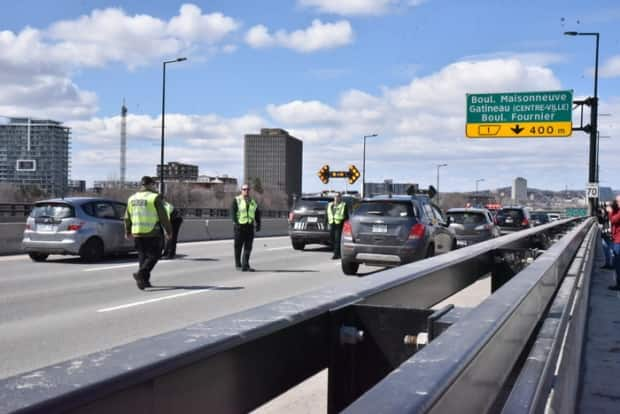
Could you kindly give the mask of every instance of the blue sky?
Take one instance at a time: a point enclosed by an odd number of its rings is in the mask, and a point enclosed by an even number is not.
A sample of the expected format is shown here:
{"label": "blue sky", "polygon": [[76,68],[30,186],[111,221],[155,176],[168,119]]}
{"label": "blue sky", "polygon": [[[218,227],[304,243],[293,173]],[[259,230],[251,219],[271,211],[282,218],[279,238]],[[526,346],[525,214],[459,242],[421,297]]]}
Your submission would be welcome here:
{"label": "blue sky", "polygon": [[[352,163],[362,167],[362,135],[376,133],[380,136],[368,140],[366,181],[390,179],[427,185],[435,182],[436,164],[448,163],[441,171],[442,191],[472,191],[477,179],[484,178],[479,188],[495,188],[510,185],[515,176],[525,176],[530,187],[553,189],[583,188],[587,180],[587,134],[576,132],[568,139],[474,140],[465,138],[465,93],[574,89],[575,98],[593,93],[594,38],[590,37],[565,37],[563,31],[601,32],[599,82],[601,146],[601,184],[616,187],[613,142],[620,123],[620,4],[616,1],[549,0],[542,2],[435,0],[378,0],[152,1],[23,1],[3,4],[0,33],[0,115],[44,117],[64,121],[73,131],[72,178],[92,180],[118,178],[120,106],[124,98],[128,107],[128,179],[154,173],[159,154],[162,61],[186,55],[188,61],[167,66],[166,117],[167,159],[198,164],[202,175],[226,174],[242,177],[242,136],[268,126],[284,128],[304,141],[303,191],[324,189],[315,174],[323,163],[340,170]],[[344,181],[335,181],[327,187],[344,189]]]}

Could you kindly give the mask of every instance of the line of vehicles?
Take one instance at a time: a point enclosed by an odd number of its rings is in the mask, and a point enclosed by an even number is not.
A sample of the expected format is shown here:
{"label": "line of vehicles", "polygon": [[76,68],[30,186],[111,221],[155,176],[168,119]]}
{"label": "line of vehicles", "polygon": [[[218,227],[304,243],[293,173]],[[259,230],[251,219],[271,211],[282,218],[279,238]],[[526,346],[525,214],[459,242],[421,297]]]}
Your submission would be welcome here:
{"label": "line of vehicles", "polygon": [[[435,190],[431,188],[408,195],[379,195],[361,200],[356,193],[346,193],[342,195],[350,213],[350,219],[344,224],[341,244],[342,270],[347,275],[356,275],[360,264],[379,266],[395,266],[421,259],[496,237],[502,234],[545,223],[560,217],[544,213],[531,212],[527,207],[503,207],[495,213],[485,208],[455,208],[444,212],[431,201]],[[43,200],[35,203],[26,222],[22,243],[23,248],[33,261],[45,261],[50,254],[77,255],[85,262],[97,262],[107,255],[128,253],[134,250],[133,241],[125,239],[123,220],[126,207],[125,203],[98,197],[71,197],[62,199]],[[307,244],[330,244],[326,212],[327,204],[333,200],[333,193],[323,193],[298,197],[288,217],[290,238],[294,250],[303,250]]]}
{"label": "line of vehicles", "polygon": [[[506,206],[494,211],[483,208],[452,208],[445,213],[432,202],[434,188],[405,195],[379,195],[361,200],[352,194],[344,194],[343,199],[349,207],[350,219],[344,223],[341,242],[341,263],[343,274],[356,275],[361,264],[376,266],[396,266],[429,257],[496,237],[508,233],[547,223],[561,217],[541,212],[531,212],[529,208],[521,206]],[[289,215],[289,233],[294,250],[302,250],[308,244],[317,243],[329,245],[329,231],[326,214],[327,203],[333,200],[333,193],[325,192],[320,194],[303,196],[296,200],[294,207]]]}

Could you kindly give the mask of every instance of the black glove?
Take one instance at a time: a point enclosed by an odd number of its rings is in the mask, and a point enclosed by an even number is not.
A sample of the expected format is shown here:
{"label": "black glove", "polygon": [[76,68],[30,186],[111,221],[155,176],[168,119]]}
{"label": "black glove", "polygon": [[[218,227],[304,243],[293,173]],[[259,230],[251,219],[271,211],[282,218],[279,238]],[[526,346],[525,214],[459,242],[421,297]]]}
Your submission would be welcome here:
{"label": "black glove", "polygon": [[261,228],[260,224],[257,223],[256,226],[256,232],[260,232]]}

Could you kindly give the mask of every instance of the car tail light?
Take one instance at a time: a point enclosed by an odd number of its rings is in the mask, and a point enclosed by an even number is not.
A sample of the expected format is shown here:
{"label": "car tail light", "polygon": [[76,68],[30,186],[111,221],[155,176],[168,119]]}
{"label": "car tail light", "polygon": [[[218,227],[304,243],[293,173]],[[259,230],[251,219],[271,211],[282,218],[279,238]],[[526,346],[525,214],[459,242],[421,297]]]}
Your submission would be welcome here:
{"label": "car tail light", "polygon": [[524,218],[521,224],[523,225],[521,226],[529,226],[529,222],[527,218]]}
{"label": "car tail light", "polygon": [[425,233],[425,227],[422,223],[417,223],[411,227],[408,238],[409,240],[416,239],[422,239]]}
{"label": "car tail light", "polygon": [[68,225],[67,230],[70,231],[76,231],[80,230],[83,225],[83,223],[78,223],[76,224],[72,224]]}
{"label": "car tail light", "polygon": [[295,218],[294,212],[290,212],[288,216],[288,220],[290,224],[291,223],[294,221],[294,216]]}
{"label": "car tail light", "polygon": [[348,222],[348,220],[344,222],[343,226],[342,235],[345,237],[352,237],[352,227],[349,220]]}

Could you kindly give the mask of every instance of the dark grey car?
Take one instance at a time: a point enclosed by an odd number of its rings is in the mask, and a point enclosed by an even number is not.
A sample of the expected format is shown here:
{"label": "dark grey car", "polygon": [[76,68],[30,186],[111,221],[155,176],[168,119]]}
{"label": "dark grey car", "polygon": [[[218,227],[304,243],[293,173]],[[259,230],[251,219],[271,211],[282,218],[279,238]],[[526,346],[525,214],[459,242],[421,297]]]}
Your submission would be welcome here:
{"label": "dark grey car", "polygon": [[448,224],[440,209],[431,203],[427,195],[396,195],[394,196],[379,196],[363,200],[348,221],[344,223],[341,243],[342,267],[343,272],[348,275],[356,274],[360,264],[379,266],[396,266],[449,251],[456,248],[455,234],[448,228]]}
{"label": "dark grey car", "polygon": [[[330,245],[330,233],[327,221],[327,206],[329,202],[333,201],[333,193],[325,192],[315,195],[305,195],[297,199],[293,208],[289,214],[289,233],[293,248],[297,250],[303,250],[307,244],[317,244]],[[341,198],[347,205],[349,213],[356,207],[359,198],[345,193]]]}
{"label": "dark grey car", "polygon": [[533,227],[533,223],[531,221],[529,208],[520,206],[511,206],[507,207],[504,207],[499,210],[496,216],[496,221],[499,226],[502,233],[503,234],[509,233]]}
{"label": "dark grey car", "polygon": [[447,216],[449,225],[456,235],[456,241],[457,247],[463,247],[500,236],[501,233],[499,227],[495,224],[491,214],[487,209],[473,208],[454,208],[447,211]]}

